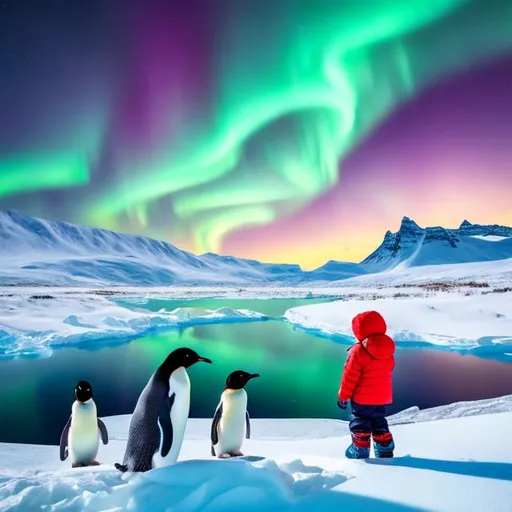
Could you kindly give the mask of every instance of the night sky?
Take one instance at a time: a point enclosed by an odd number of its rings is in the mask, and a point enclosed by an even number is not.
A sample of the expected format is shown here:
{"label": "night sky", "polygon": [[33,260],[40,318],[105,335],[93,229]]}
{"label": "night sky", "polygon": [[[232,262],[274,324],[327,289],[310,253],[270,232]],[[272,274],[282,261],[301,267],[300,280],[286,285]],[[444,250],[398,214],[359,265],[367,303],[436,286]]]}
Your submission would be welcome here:
{"label": "night sky", "polygon": [[310,269],[330,259],[359,261],[377,246],[387,229],[396,230],[404,214],[421,224],[455,227],[465,218],[473,222],[512,224],[512,2],[508,0],[149,0],[0,0],[0,209],[16,209],[38,216],[156,237],[196,253],[211,251],[275,262],[296,262]]}

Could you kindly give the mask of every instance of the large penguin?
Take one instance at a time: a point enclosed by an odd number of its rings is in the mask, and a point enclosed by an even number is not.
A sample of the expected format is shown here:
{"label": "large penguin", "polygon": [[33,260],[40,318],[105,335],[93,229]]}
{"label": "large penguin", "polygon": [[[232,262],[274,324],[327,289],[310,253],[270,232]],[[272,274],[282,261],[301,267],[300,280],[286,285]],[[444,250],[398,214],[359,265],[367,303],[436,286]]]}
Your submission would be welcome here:
{"label": "large penguin", "polygon": [[97,410],[96,405],[93,399],[92,386],[86,381],[79,381],[75,388],[75,401],[72,406],[72,413],[62,432],[60,440],[60,460],[64,462],[70,454],[73,468],[100,464],[96,459],[99,446],[99,436],[101,435],[102,441],[105,446],[108,442],[108,433],[105,424],[97,416]]}
{"label": "large penguin", "polygon": [[247,409],[247,394],[244,388],[248,381],[259,376],[259,374],[250,374],[241,370],[237,370],[229,375],[226,381],[226,387],[221,396],[220,402],[215,412],[211,429],[211,454],[220,458],[229,458],[243,455],[241,450],[244,438],[250,439],[250,418]]}
{"label": "large penguin", "polygon": [[176,463],[182,444],[189,413],[190,399],[190,382],[186,369],[198,362],[213,363],[208,359],[200,356],[194,351],[188,348],[180,348],[173,351],[153,374],[141,394],[136,405],[130,424],[127,447],[125,452],[123,464],[116,463],[115,467],[121,471],[143,472],[158,467],[166,466]]}

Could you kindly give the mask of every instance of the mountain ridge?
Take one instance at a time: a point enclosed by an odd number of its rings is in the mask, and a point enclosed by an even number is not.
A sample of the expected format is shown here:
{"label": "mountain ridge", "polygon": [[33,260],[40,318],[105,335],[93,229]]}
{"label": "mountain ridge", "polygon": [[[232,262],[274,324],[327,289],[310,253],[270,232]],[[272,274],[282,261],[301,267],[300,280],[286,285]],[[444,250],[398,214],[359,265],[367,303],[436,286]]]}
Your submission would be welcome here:
{"label": "mountain ridge", "polygon": [[38,284],[79,285],[96,281],[102,286],[115,284],[141,286],[198,285],[262,285],[266,284],[295,285],[335,281],[414,266],[496,260],[512,257],[512,228],[496,224],[488,225],[473,224],[465,219],[457,229],[451,229],[438,226],[423,228],[410,218],[403,216],[398,232],[387,231],[380,246],[360,263],[331,260],[313,270],[303,270],[299,264],[279,263],[266,263],[255,260],[211,253],[196,255],[180,249],[170,243],[138,235],[124,234],[104,229],[81,226],[65,222],[44,220],[16,211],[0,212],[0,252],[5,268],[0,274],[0,284]]}
{"label": "mountain ridge", "polygon": [[387,231],[380,246],[360,263],[370,273],[387,271],[399,267],[420,266],[447,263],[464,263],[505,259],[512,256],[512,227],[495,224],[490,225],[480,224],[473,224],[465,219],[457,229],[445,228],[441,226],[421,227],[409,217],[403,216],[398,232]]}
{"label": "mountain ridge", "polygon": [[[36,273],[53,275],[54,281],[60,267],[65,267],[70,276],[68,280],[75,284],[92,279],[96,276],[106,282],[118,282],[122,284],[155,285],[226,283],[235,284],[246,282],[271,282],[290,278],[290,274],[295,275],[303,272],[299,265],[263,263],[229,256],[209,255],[198,256],[178,248],[170,243],[136,235],[122,234],[105,229],[86,227],[65,222],[44,220],[13,210],[0,213],[0,248],[2,256],[21,259],[21,273],[33,275],[32,282],[38,283],[40,279]],[[8,278],[0,276],[0,283],[13,280]]]}

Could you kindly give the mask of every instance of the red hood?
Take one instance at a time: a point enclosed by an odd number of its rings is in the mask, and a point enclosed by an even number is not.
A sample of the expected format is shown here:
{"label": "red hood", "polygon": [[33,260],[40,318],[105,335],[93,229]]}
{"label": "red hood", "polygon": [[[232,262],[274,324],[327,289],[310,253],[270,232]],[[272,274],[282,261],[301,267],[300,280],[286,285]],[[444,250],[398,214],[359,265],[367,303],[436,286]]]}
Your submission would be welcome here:
{"label": "red hood", "polygon": [[370,336],[370,335],[385,334],[387,329],[386,323],[383,317],[377,311],[368,311],[358,314],[352,321],[352,328],[354,335],[358,341],[362,341]]}
{"label": "red hood", "polygon": [[362,342],[366,349],[370,354],[373,358],[382,360],[387,359],[393,356],[395,352],[395,345],[394,341],[390,337],[385,334],[378,334],[376,335],[370,335],[367,340]]}
{"label": "red hood", "polygon": [[368,352],[376,359],[386,359],[394,355],[395,349],[395,344],[393,340],[385,334],[387,329],[386,323],[383,317],[377,311],[369,311],[357,315],[352,321],[352,328],[357,341],[362,342]]}

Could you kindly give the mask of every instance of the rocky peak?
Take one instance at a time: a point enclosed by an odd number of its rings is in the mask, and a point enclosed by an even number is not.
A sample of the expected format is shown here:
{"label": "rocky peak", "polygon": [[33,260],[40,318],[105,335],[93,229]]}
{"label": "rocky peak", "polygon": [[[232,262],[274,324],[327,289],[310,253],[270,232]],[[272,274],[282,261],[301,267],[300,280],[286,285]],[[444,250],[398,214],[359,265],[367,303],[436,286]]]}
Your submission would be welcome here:
{"label": "rocky peak", "polygon": [[396,240],[398,247],[405,247],[411,244],[418,242],[423,236],[425,230],[418,226],[414,221],[407,217],[403,217],[399,230],[396,235]]}
{"label": "rocky peak", "polygon": [[[420,261],[425,261],[425,257],[428,261],[435,261],[436,250],[445,257],[451,254],[451,249],[458,249],[462,239],[473,236],[490,235],[508,237],[512,237],[512,228],[508,226],[471,224],[467,219],[461,223],[459,228],[453,229],[447,229],[440,226],[422,228],[408,217],[403,216],[399,230],[394,233],[388,230],[381,245],[361,263],[365,269],[371,272],[378,272],[395,267],[398,263],[405,262],[410,258]],[[422,245],[429,248],[423,252],[423,259],[418,259]],[[463,251],[460,256],[461,261],[470,261]],[[449,261],[455,261],[456,257],[449,256]]]}
{"label": "rocky peak", "polygon": [[425,228],[425,236],[423,242],[425,244],[431,243],[436,241],[443,242],[452,247],[455,248],[457,247],[456,241],[458,241],[455,235],[450,234],[446,229],[439,226]]}
{"label": "rocky peak", "polygon": [[403,251],[410,252],[423,237],[424,230],[416,224],[413,220],[404,215],[401,222],[400,229],[395,234],[388,230],[385,235],[382,244],[362,262],[364,264],[380,262],[382,259],[393,258]]}
{"label": "rocky peak", "polygon": [[467,221],[465,221],[460,225],[459,229],[451,230],[452,234],[460,236],[485,236],[492,235],[497,236],[512,237],[512,228],[510,227],[495,224],[493,225],[488,225],[472,224]]}
{"label": "rocky peak", "polygon": [[399,232],[423,232],[423,229],[419,226],[413,220],[406,216],[405,215],[402,219],[400,227]]}

